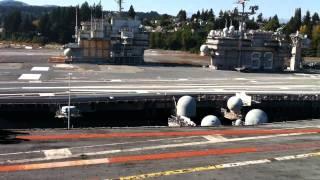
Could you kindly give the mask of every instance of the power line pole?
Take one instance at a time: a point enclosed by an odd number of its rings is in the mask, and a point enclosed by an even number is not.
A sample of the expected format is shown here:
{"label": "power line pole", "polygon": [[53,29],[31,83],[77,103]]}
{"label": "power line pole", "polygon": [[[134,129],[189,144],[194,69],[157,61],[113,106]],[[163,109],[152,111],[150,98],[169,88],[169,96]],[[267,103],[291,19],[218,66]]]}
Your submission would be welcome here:
{"label": "power line pole", "polygon": [[70,129],[70,121],[71,115],[69,114],[71,114],[70,110],[71,102],[71,77],[72,73],[68,73],[68,77],[69,81],[68,82],[69,90],[68,97],[69,95],[68,100],[68,120],[67,127],[69,131]]}

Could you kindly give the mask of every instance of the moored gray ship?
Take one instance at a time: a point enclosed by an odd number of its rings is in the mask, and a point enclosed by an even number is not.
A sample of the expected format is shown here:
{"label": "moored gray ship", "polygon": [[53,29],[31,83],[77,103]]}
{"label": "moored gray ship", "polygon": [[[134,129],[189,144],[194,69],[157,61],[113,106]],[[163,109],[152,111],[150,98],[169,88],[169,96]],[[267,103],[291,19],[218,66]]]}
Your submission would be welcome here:
{"label": "moored gray ship", "polygon": [[230,13],[238,20],[240,25],[237,31],[231,20],[229,28],[227,21],[224,30],[211,30],[207,37],[206,43],[200,48],[202,55],[207,55],[211,57],[211,66],[213,69],[226,70],[234,70],[267,71],[281,71],[286,70],[295,71],[299,71],[302,64],[302,48],[307,48],[311,41],[305,36],[298,32],[295,34],[290,35],[291,43],[282,32],[284,28],[278,28],[276,32],[259,30],[247,30],[245,21],[258,10],[258,6],[249,6],[251,11],[245,12],[246,0],[237,1],[242,7],[243,12],[239,12],[237,8]]}

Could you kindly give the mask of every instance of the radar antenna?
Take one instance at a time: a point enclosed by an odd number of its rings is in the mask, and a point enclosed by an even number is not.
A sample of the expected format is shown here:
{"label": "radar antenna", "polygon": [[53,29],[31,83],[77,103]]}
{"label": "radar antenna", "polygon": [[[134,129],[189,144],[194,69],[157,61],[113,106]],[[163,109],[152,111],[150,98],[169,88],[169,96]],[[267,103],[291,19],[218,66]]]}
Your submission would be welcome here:
{"label": "radar antenna", "polygon": [[242,12],[241,12],[237,14],[234,15],[238,16],[238,20],[239,19],[243,22],[251,15],[257,14],[256,13],[256,11],[259,10],[259,7],[255,5],[256,6],[251,6],[249,7],[250,11],[247,12],[245,11],[246,7],[246,3],[251,0],[237,0],[236,3],[236,4],[240,4],[242,7]]}
{"label": "radar antenna", "polygon": [[124,2],[123,0],[115,0],[117,3],[119,7],[119,13],[121,13],[123,9],[123,6],[122,6]]}

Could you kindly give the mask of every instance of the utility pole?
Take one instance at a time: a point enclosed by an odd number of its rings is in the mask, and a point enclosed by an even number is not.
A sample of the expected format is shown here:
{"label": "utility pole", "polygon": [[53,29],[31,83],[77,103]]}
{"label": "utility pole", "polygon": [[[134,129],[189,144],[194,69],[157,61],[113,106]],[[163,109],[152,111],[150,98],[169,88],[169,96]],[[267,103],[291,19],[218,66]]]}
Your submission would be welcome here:
{"label": "utility pole", "polygon": [[240,4],[242,8],[242,12],[235,14],[236,18],[238,18],[240,22],[239,27],[239,43],[238,66],[238,70],[239,72],[242,68],[242,57],[241,59],[242,53],[242,42],[245,37],[244,38],[245,32],[245,22],[247,18],[249,18],[250,15],[254,15],[259,8],[258,6],[250,6],[250,8],[248,8],[252,11],[247,12],[245,11],[246,7],[246,2],[251,1],[249,0],[238,0],[237,3],[238,4]]}
{"label": "utility pole", "polygon": [[123,7],[122,6],[123,0],[120,0],[118,1],[119,5],[119,11],[121,14]]}
{"label": "utility pole", "polygon": [[75,34],[75,41],[77,44],[78,40],[78,6],[76,6],[76,21]]}
{"label": "utility pole", "polygon": [[69,131],[70,129],[70,117],[71,119],[70,113],[71,99],[71,79],[72,73],[68,73],[68,77],[69,81],[68,80],[69,91],[68,96],[69,94],[68,101],[68,120],[67,127]]}

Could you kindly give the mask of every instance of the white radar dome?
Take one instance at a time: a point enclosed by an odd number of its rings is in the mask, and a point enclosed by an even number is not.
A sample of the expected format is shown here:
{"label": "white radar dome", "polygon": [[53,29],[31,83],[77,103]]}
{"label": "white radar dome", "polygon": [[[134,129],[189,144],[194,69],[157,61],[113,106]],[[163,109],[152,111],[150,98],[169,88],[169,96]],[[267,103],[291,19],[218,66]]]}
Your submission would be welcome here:
{"label": "white radar dome", "polygon": [[66,48],[68,49],[65,49],[63,53],[65,57],[66,56],[68,57],[72,56],[72,50],[70,48]]}
{"label": "white radar dome", "polygon": [[234,96],[230,98],[229,99],[227,102],[227,106],[229,110],[236,112],[240,112],[243,106],[243,101],[241,100],[242,99],[236,96]]}
{"label": "white radar dome", "polygon": [[201,126],[204,127],[220,126],[221,126],[221,122],[216,116],[210,115],[208,116],[207,116],[204,118],[203,119],[201,123]]}
{"label": "white radar dome", "polygon": [[180,98],[177,104],[177,116],[184,116],[190,118],[195,117],[196,115],[196,101],[193,97],[189,96],[184,96]]}
{"label": "white radar dome", "polygon": [[259,109],[255,109],[248,112],[248,113],[245,118],[245,125],[249,126],[252,125],[256,125],[263,124],[268,122],[268,118],[267,114],[263,111]]}

